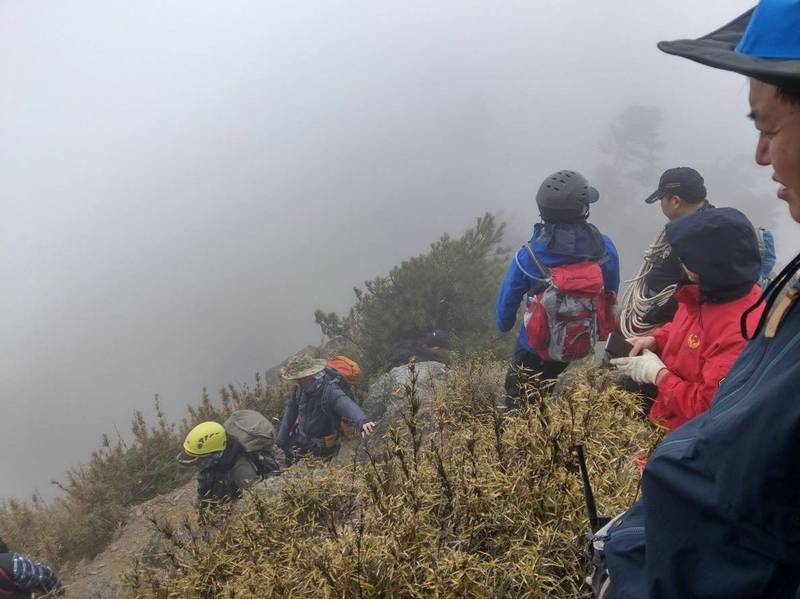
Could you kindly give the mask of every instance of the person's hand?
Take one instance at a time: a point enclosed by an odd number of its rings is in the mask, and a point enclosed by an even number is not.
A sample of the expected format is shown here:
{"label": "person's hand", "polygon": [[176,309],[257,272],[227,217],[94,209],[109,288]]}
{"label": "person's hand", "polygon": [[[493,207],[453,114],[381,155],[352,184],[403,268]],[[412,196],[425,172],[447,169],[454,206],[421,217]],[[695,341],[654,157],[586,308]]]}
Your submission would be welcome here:
{"label": "person's hand", "polygon": [[630,357],[637,356],[645,350],[656,351],[658,347],[655,337],[651,336],[633,336],[625,340],[633,346],[629,354]]}
{"label": "person's hand", "polygon": [[362,426],[362,437],[364,437],[370,434],[373,430],[375,426],[375,422],[370,421],[365,423]]}
{"label": "person's hand", "polygon": [[645,349],[641,355],[637,356],[622,358],[615,358],[610,361],[611,365],[615,366],[618,370],[628,376],[636,382],[642,384],[657,384],[661,372],[667,370],[665,365],[657,355],[649,350]]}

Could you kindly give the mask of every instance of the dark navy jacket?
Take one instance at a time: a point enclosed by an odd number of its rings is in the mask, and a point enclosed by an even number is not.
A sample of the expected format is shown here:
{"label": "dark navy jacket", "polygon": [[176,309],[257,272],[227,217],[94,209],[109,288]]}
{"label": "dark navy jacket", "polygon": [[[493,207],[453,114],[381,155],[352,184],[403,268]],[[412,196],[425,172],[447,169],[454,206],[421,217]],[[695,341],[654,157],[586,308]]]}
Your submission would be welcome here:
{"label": "dark navy jacket", "polygon": [[363,411],[345,392],[341,387],[340,378],[326,370],[318,387],[309,393],[303,391],[300,385],[296,385],[286,407],[281,423],[276,444],[283,449],[290,445],[290,434],[295,428],[307,439],[320,439],[337,431],[340,418],[345,418],[360,428],[368,420]]}
{"label": "dark navy jacket", "polygon": [[0,598],[19,599],[31,596],[31,592],[43,593],[54,592],[60,597],[63,591],[62,583],[51,569],[18,553],[0,553]]}
{"label": "dark navy jacket", "polygon": [[238,498],[242,495],[243,490],[262,478],[246,453],[243,445],[232,435],[228,435],[225,449],[219,461],[199,472],[197,489],[199,501],[208,501],[223,502]]}
{"label": "dark navy jacket", "polygon": [[699,597],[710,599],[732,599],[759,597],[774,599],[794,597],[800,581],[800,307],[796,303],[785,317],[774,338],[766,338],[763,332],[748,344],[722,383],[710,409],[675,430],[658,446],[644,470],[641,499],[611,534],[605,546],[615,599],[641,598],[668,599]]}
{"label": "dark navy jacket", "polygon": [[[606,290],[618,293],[620,280],[618,253],[611,239],[604,235],[600,235],[596,228],[585,223],[568,225],[548,225],[537,223],[529,243],[536,254],[545,266],[551,267],[591,260],[600,260]],[[506,333],[514,327],[520,303],[530,295],[536,294],[542,284],[542,275],[536,267],[526,248],[522,247],[514,254],[498,293],[496,304],[496,320],[498,329]],[[528,342],[524,327],[520,327],[519,343],[526,351],[534,353]]]}

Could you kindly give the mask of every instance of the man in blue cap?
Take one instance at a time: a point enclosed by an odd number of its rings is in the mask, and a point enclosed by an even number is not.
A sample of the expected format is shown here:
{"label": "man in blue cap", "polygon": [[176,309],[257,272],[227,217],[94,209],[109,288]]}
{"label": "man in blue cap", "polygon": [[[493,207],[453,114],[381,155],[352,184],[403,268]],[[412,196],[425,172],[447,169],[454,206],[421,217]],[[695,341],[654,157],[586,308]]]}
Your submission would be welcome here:
{"label": "man in blue cap", "polygon": [[[756,329],[745,333],[751,340],[721,384],[709,410],[673,431],[652,454],[643,474],[641,500],[611,526],[605,538],[605,551],[614,599],[649,597],[653,599],[698,597],[728,599],[749,597],[794,598],[800,584],[800,345],[800,286],[791,282],[800,265],[799,255],[779,274],[761,298],[768,304]],[[717,68],[737,72],[750,78],[750,115],[759,133],[755,157],[757,164],[772,167],[778,197],[788,203],[791,217],[800,223],[800,0],[762,0],[757,7],[701,39],[659,43],[660,50]]]}

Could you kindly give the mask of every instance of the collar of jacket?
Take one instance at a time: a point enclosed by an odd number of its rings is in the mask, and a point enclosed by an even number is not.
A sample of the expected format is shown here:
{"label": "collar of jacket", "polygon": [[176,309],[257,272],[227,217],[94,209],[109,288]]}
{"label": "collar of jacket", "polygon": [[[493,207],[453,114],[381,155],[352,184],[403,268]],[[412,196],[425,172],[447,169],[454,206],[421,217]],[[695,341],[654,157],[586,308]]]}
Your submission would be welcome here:
{"label": "collar of jacket", "polygon": [[686,284],[679,287],[673,296],[678,303],[686,306],[691,311],[698,310],[701,302],[700,297],[700,290],[698,284]]}
{"label": "collar of jacket", "polygon": [[222,456],[218,462],[208,469],[211,470],[220,470],[224,471],[232,468],[238,458],[243,452],[244,448],[236,438],[231,435],[227,435],[226,446]]}
{"label": "collar of jacket", "polygon": [[595,226],[587,222],[579,223],[537,223],[534,228],[531,242],[544,248],[554,254],[576,257],[587,260],[600,260],[606,256],[606,245],[601,233]]}

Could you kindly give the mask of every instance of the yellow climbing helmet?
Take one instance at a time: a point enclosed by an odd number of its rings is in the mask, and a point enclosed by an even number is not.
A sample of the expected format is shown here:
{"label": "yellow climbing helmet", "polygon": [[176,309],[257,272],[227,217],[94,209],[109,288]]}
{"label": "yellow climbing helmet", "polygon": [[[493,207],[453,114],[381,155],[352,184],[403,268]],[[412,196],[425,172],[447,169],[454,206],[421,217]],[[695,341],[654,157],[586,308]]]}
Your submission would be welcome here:
{"label": "yellow climbing helmet", "polygon": [[195,426],[187,435],[183,444],[183,451],[177,456],[177,460],[181,463],[186,464],[193,464],[199,459],[208,457],[216,453],[224,451],[226,446],[226,433],[224,427],[219,423],[212,421],[206,421]]}

